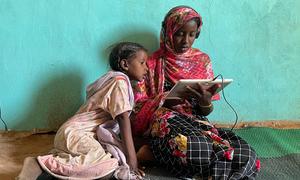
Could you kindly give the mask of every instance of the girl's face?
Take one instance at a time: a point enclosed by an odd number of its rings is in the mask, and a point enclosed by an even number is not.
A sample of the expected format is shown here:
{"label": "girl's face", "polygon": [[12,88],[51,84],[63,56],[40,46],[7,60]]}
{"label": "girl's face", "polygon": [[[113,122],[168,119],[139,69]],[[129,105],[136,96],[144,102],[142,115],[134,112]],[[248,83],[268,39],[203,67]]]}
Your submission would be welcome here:
{"label": "girl's face", "polygon": [[148,68],[146,62],[148,57],[146,52],[142,50],[141,50],[137,52],[135,56],[127,60],[128,69],[127,70],[127,74],[131,80],[133,80],[142,81],[146,75],[148,70]]}
{"label": "girl's face", "polygon": [[198,26],[195,20],[190,20],[181,28],[173,35],[173,43],[175,51],[175,52],[180,54],[185,52],[189,50],[192,46],[196,37],[197,31]]}

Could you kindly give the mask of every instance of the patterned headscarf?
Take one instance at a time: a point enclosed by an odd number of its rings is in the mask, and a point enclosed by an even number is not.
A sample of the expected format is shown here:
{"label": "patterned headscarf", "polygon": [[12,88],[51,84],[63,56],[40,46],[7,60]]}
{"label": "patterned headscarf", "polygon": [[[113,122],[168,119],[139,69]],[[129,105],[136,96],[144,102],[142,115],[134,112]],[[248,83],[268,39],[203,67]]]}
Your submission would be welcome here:
{"label": "patterned headscarf", "polygon": [[[179,54],[176,53],[174,47],[173,42],[173,38],[174,34],[188,22],[194,19],[198,24],[196,35],[197,38],[199,34],[202,26],[202,19],[200,15],[193,9],[189,7],[185,6],[179,6],[170,10],[166,16],[162,24],[160,44],[160,49],[158,50],[148,59],[150,88],[151,90],[150,96],[151,95],[164,92],[163,87],[165,80],[167,80],[174,85],[178,80],[183,79],[212,79],[214,76],[212,69],[211,62],[209,56],[198,49],[192,48],[183,53]],[[214,99],[219,99],[218,97],[214,97]]]}
{"label": "patterned headscarf", "polygon": [[166,48],[171,52],[176,53],[174,52],[173,51],[174,47],[173,42],[173,36],[175,32],[176,32],[182,27],[189,21],[193,19],[196,20],[198,26],[196,34],[196,38],[198,37],[203,23],[202,24],[202,19],[201,17],[196,11],[189,7],[185,6],[179,6],[170,10],[168,14],[166,15],[164,20],[162,23],[160,43],[160,47],[162,48]]}

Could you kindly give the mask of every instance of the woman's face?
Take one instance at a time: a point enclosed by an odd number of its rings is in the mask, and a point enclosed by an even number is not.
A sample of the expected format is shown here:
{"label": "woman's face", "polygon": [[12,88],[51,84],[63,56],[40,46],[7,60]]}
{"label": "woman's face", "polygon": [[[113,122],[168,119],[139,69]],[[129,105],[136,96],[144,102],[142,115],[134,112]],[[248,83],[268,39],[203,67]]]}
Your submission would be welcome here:
{"label": "woman's face", "polygon": [[191,48],[194,41],[196,37],[197,31],[198,26],[195,20],[190,20],[181,28],[173,35],[173,44],[174,46],[175,52],[180,54],[185,52],[188,51],[189,48]]}

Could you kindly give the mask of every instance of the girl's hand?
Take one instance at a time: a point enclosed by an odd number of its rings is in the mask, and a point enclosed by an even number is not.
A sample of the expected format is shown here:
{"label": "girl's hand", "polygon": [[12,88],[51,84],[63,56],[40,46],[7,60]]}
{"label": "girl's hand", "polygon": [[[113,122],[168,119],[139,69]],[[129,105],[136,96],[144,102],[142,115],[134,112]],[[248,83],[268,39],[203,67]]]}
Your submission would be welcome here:
{"label": "girl's hand", "polygon": [[194,98],[198,99],[198,104],[200,109],[199,109],[202,115],[205,116],[209,115],[213,110],[213,106],[211,100],[216,91],[219,87],[217,84],[212,86],[206,86],[199,84],[198,83],[198,87],[194,88],[190,87],[187,87],[187,89],[189,96],[193,96]]}
{"label": "girl's hand", "polygon": [[193,88],[189,86],[187,86],[187,91],[188,89],[189,94],[198,99],[200,107],[201,105],[206,106],[211,104],[211,99],[213,95],[214,95],[216,91],[219,87],[218,83],[212,86],[209,86],[203,85],[199,83],[198,82],[198,86],[195,88]]}
{"label": "girl's hand", "polygon": [[145,175],[144,171],[138,168],[138,163],[136,159],[134,160],[135,159],[130,160],[132,159],[128,159],[128,164],[130,168],[130,170],[134,172],[138,177],[139,179],[143,179],[141,178],[145,176]]}
{"label": "girl's hand", "polygon": [[171,98],[165,99],[165,101],[163,105],[165,107],[171,108],[171,107],[181,104],[185,103],[185,99],[177,97],[173,98]]}

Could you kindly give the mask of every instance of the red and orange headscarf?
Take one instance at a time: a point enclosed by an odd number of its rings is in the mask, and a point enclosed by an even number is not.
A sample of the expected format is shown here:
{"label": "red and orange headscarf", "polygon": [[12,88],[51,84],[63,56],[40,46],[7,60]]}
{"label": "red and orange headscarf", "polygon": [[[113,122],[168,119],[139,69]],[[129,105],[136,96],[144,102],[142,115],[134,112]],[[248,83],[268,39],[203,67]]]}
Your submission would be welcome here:
{"label": "red and orange headscarf", "polygon": [[162,23],[160,42],[160,47],[164,49],[169,49],[167,50],[174,53],[176,52],[173,52],[174,47],[173,44],[173,35],[190,20],[195,19],[197,22],[198,26],[196,34],[196,39],[199,36],[202,25],[202,18],[196,11],[189,7],[183,6],[172,8],[169,12],[165,17],[164,21]]}

